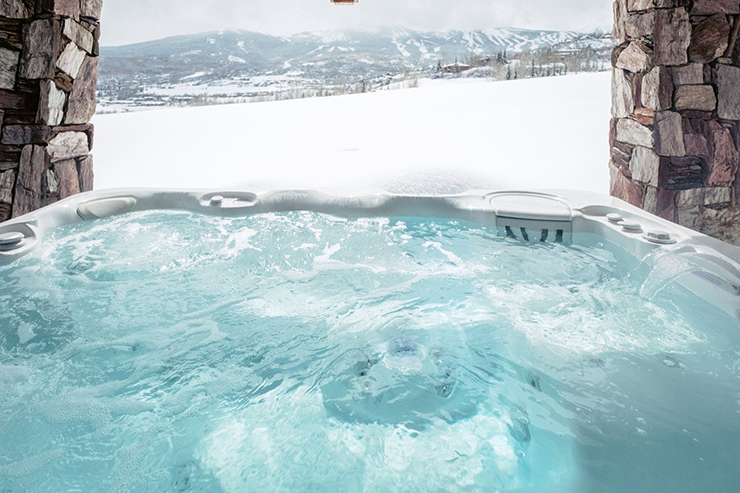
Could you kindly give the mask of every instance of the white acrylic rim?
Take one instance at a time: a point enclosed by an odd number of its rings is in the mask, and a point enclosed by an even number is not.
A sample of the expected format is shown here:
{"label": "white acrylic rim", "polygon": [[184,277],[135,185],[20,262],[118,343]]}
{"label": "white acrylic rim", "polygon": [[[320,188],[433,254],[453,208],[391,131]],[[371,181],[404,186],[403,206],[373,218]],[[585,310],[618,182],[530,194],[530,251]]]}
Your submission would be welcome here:
{"label": "white acrylic rim", "polygon": [[[419,196],[384,194],[362,196],[334,195],[318,191],[287,190],[262,192],[232,191],[122,189],[95,191],[76,195],[34,212],[0,224],[0,234],[22,232],[27,238],[15,249],[0,251],[0,265],[8,265],[37,248],[46,233],[61,226],[135,211],[154,210],[182,210],[210,215],[235,217],[269,212],[312,211],[346,217],[430,217],[466,220],[497,228],[520,221],[525,228],[564,229],[567,235],[574,233],[596,234],[617,245],[641,261],[650,264],[657,249],[664,249],[695,256],[708,270],[701,276],[683,276],[678,282],[734,318],[740,318],[740,248],[730,245],[662,219],[607,195],[575,191],[475,191],[458,195],[436,196]],[[664,245],[651,242],[647,234],[651,231],[667,232],[675,242]],[[626,223],[635,223],[641,226],[640,231],[626,229],[606,217],[618,213]],[[505,204],[501,211],[497,210],[494,203]]]}

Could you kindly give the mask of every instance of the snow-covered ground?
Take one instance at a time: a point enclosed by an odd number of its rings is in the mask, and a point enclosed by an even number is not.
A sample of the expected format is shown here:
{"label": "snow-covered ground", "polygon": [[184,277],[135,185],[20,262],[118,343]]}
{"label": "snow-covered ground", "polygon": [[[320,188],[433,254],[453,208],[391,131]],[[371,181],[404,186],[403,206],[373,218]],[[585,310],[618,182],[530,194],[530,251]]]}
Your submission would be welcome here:
{"label": "snow-covered ground", "polygon": [[399,193],[455,193],[473,189],[577,189],[606,193],[608,189],[610,74],[602,73],[502,82],[459,80],[423,83],[420,88],[334,97],[96,116],[95,168],[97,189],[129,187],[236,189],[252,190],[279,189],[324,189],[357,194],[384,190]]}

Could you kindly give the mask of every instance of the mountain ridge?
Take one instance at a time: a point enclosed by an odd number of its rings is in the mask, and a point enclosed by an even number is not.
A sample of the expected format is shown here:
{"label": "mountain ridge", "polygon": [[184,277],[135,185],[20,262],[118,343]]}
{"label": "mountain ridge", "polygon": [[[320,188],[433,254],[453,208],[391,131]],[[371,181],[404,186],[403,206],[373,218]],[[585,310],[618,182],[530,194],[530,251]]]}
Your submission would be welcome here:
{"label": "mountain ridge", "polygon": [[251,31],[231,29],[176,36],[128,45],[101,47],[99,87],[103,95],[116,99],[125,99],[142,88],[159,88],[177,85],[200,86],[238,85],[254,87],[255,78],[263,78],[256,83],[263,85],[289,84],[313,87],[363,82],[374,83],[408,73],[431,73],[438,65],[468,60],[472,57],[495,57],[505,53],[509,55],[546,49],[568,52],[586,49],[608,51],[613,43],[610,35],[580,33],[572,31],[542,31],[514,28],[499,28],[473,31],[453,30],[441,32],[427,32],[398,27],[385,27],[369,30],[337,30],[299,33],[291,36],[277,36]]}

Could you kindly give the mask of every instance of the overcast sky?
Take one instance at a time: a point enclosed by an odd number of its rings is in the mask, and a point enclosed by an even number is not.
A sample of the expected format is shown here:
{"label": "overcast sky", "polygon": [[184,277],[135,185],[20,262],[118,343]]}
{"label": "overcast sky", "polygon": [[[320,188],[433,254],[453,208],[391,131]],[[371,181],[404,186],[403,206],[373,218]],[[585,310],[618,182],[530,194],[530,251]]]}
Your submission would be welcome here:
{"label": "overcast sky", "polygon": [[290,35],[298,32],[334,29],[397,26],[433,31],[452,29],[483,29],[497,27],[516,27],[541,29],[589,31],[609,24],[612,18],[612,0],[362,0],[354,6],[335,6],[328,0],[104,0],[102,44],[117,45],[161,38],[181,34],[189,34],[225,28],[236,28],[280,35]]}

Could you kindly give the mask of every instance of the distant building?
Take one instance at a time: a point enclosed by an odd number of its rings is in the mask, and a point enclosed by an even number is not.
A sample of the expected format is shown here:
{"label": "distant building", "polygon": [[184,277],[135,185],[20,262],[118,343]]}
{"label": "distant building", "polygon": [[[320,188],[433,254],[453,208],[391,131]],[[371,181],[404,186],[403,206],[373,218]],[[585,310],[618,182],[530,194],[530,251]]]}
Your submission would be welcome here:
{"label": "distant building", "polygon": [[443,66],[442,69],[443,73],[450,73],[455,74],[463,72],[474,68],[470,65],[458,63],[456,63]]}

